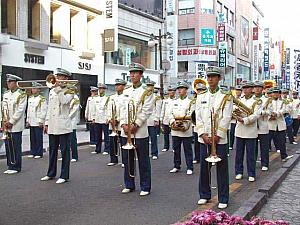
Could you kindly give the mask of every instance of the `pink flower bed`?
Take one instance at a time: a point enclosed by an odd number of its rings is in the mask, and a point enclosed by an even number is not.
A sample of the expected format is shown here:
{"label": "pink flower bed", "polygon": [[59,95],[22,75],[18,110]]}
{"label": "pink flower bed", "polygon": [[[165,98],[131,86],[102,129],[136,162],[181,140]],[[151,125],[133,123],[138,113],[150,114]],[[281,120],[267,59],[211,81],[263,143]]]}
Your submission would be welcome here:
{"label": "pink flower bed", "polygon": [[183,223],[178,223],[173,225],[288,225],[290,224],[282,220],[273,221],[261,219],[253,217],[251,221],[247,221],[240,217],[236,216],[230,216],[226,213],[222,211],[223,212],[215,212],[211,210],[208,210],[204,211],[194,211],[190,220]]}

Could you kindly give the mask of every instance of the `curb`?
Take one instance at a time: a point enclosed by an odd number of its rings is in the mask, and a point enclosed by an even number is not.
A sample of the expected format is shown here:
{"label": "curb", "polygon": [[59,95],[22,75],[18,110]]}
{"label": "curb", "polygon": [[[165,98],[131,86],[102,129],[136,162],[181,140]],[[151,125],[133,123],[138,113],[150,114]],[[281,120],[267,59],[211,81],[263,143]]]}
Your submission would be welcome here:
{"label": "curb", "polygon": [[[77,144],[78,147],[82,146],[89,145],[89,142],[82,142]],[[27,150],[22,152],[22,156],[25,156],[30,154],[30,150]],[[0,154],[0,160],[2,159],[6,159],[6,154],[4,153],[5,154]],[[48,149],[49,148],[43,148],[43,152],[46,152]]]}
{"label": "curb", "polygon": [[293,169],[300,159],[300,153],[298,150],[293,157],[281,166],[283,167],[281,168],[277,171],[275,173],[266,183],[259,188],[257,193],[256,193],[247,200],[238,210],[233,213],[233,215],[242,217],[243,219],[248,220],[252,217],[258,214],[261,209],[267,201],[267,200],[276,190],[287,176],[289,172]]}
{"label": "curb", "polygon": [[250,220],[252,216],[256,215],[256,214],[263,206],[267,201],[267,197],[265,193],[257,192],[248,199],[247,202],[242,205],[233,215],[233,216],[237,216],[241,217],[246,220]]}

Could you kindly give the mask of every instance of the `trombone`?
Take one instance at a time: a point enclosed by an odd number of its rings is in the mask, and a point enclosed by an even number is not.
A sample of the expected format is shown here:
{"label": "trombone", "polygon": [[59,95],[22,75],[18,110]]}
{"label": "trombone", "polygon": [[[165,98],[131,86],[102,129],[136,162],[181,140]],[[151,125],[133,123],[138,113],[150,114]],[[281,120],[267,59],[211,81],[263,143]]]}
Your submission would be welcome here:
{"label": "trombone", "polygon": [[133,100],[130,100],[128,104],[128,124],[127,143],[121,147],[123,148],[121,149],[127,150],[128,158],[128,162],[129,176],[131,177],[135,177],[135,152],[136,148],[133,143],[133,141],[131,135],[131,128],[132,128],[136,118],[136,108],[135,104]]}
{"label": "trombone", "polygon": [[57,85],[61,87],[66,87],[68,88],[76,86],[79,82],[78,80],[58,80],[56,75],[52,74],[49,74],[46,78],[46,86],[51,89],[52,88],[56,86]]}
{"label": "trombone", "polygon": [[13,165],[17,164],[16,163],[16,154],[15,152],[13,140],[10,132],[6,125],[10,118],[9,117],[9,111],[8,102],[4,101],[2,103],[2,125],[3,135],[1,138],[2,140],[6,140],[7,153],[7,157],[10,159],[10,163]]}

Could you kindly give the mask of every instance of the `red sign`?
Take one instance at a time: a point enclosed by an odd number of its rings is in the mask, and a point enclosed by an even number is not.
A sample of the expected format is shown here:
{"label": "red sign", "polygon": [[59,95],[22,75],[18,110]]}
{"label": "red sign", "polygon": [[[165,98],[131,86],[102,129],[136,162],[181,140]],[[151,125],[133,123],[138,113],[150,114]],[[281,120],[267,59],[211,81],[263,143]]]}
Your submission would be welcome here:
{"label": "red sign", "polygon": [[214,55],[214,57],[217,53],[217,51],[214,47],[214,49],[204,48],[199,47],[201,48],[195,48],[181,49],[177,51],[177,55]]}
{"label": "red sign", "polygon": [[253,40],[258,40],[258,27],[253,27]]}
{"label": "red sign", "polygon": [[221,42],[226,41],[226,40],[225,24],[224,23],[220,23],[219,25],[218,23],[218,41]]}

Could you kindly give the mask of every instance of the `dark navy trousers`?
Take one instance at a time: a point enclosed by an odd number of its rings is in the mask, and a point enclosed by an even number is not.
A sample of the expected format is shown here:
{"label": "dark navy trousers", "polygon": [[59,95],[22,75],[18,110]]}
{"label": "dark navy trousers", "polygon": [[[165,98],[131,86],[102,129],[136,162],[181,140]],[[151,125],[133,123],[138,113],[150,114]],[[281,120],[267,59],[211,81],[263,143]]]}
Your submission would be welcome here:
{"label": "dark navy trousers", "polygon": [[256,146],[255,159],[257,159],[258,153],[258,139],[259,141],[260,152],[261,158],[261,166],[269,167],[269,153],[270,147],[269,142],[270,144],[270,138],[269,134],[258,134],[258,137],[256,141]]}
{"label": "dark navy trousers", "polygon": [[108,124],[103,124],[95,123],[95,129],[96,147],[96,151],[97,153],[101,153],[102,145],[102,136],[104,133],[104,138],[105,146],[104,151],[109,153],[110,151],[109,134],[109,128]]}
{"label": "dark navy trousers", "polygon": [[[223,203],[227,204],[229,200],[229,182],[228,165],[227,148],[227,144],[217,144],[216,148],[217,150],[217,155],[222,159],[220,162],[216,163],[217,175],[218,197],[219,203]],[[208,146],[204,144],[200,143],[200,170],[199,185],[199,189],[200,199],[207,199],[207,200],[211,199],[211,172],[212,164],[207,162],[205,159],[210,155],[211,146]]]}
{"label": "dark navy trousers", "polygon": [[[118,163],[118,155],[121,154],[121,151],[119,143],[120,131],[118,131],[118,136],[109,136],[110,144],[111,148],[109,154],[110,152],[110,162],[113,163]],[[109,133],[111,134],[112,130],[111,132],[111,129]],[[123,164],[123,161],[122,162]]]}
{"label": "dark navy trousers", "polygon": [[270,130],[269,135],[270,133],[270,140],[273,140],[277,150],[280,150],[281,158],[282,159],[286,158],[288,156],[286,152],[286,144],[285,140],[286,138],[286,134],[285,130],[281,131],[274,131]]}
{"label": "dark navy trousers", "polygon": [[5,139],[5,147],[7,159],[7,162],[8,170],[15,170],[19,172],[21,171],[22,163],[22,132],[10,132],[8,133],[8,137],[9,138]]}
{"label": "dark navy trousers", "polygon": [[30,153],[35,156],[43,156],[43,128],[38,126],[30,126]]}
{"label": "dark navy trousers", "polygon": [[194,140],[194,160],[200,162],[200,144],[198,140],[198,134],[195,132],[193,132]]}
{"label": "dark navy trousers", "polygon": [[148,126],[148,131],[151,143],[151,156],[158,156],[158,150],[157,135],[157,130],[155,126]]}
{"label": "dark navy trousers", "polygon": [[71,140],[70,146],[72,154],[72,159],[74,159],[78,160],[78,151],[77,138],[76,129],[73,129],[73,133],[72,131],[71,136],[70,140]]}
{"label": "dark navy trousers", "polygon": [[287,136],[289,140],[289,142],[291,145],[294,141],[293,131],[293,127],[292,124],[288,126],[287,127],[287,131],[286,129]]}
{"label": "dark navy trousers", "polygon": [[193,162],[192,164],[193,158],[192,141],[193,137],[184,137],[172,136],[173,145],[174,153],[174,168],[180,169],[181,167],[181,145],[183,142],[183,145],[185,157],[187,168],[189,170],[193,170]]}
{"label": "dark navy trousers", "polygon": [[60,178],[65,179],[69,179],[70,161],[70,142],[71,133],[70,133],[58,135],[49,134],[49,166],[47,174],[47,176],[51,177],[55,177],[57,172],[57,164],[58,148],[60,147],[62,159],[61,169],[61,173]]}
{"label": "dark navy trousers", "polygon": [[231,123],[230,126],[230,132],[229,143],[229,147],[233,148],[234,143],[235,139],[235,131],[236,123]]}
{"label": "dark navy trousers", "polygon": [[256,162],[255,157],[255,150],[256,138],[244,138],[236,137],[236,149],[235,168],[235,174],[243,174],[243,165],[245,149],[246,149],[246,156],[247,168],[248,176],[255,177],[256,174],[255,171]]}
{"label": "dark navy trousers", "polygon": [[171,127],[170,129],[169,125],[167,125],[163,124],[163,128],[164,140],[164,149],[165,149],[169,150],[170,148],[170,139]]}
{"label": "dark navy trousers", "polygon": [[90,144],[92,145],[96,145],[97,141],[96,140],[96,125],[95,123],[91,123],[89,124],[90,138]]}
{"label": "dark navy trousers", "polygon": [[[150,192],[151,188],[151,165],[149,155],[149,139],[147,138],[136,138],[135,140],[136,152],[138,160],[138,164],[140,181],[140,185],[141,191],[145,191]],[[124,179],[125,187],[129,189],[134,190],[135,188],[135,181],[134,177],[131,177],[129,173],[129,161],[136,163],[134,159],[134,154],[135,154],[133,150],[126,150],[122,149],[123,154],[122,152],[124,163]],[[121,137],[121,144],[122,146],[126,144],[127,142],[127,138],[123,137]]]}
{"label": "dark navy trousers", "polygon": [[296,137],[298,133],[300,122],[299,124],[299,119],[293,119],[293,125],[292,123],[293,129],[293,136]]}

